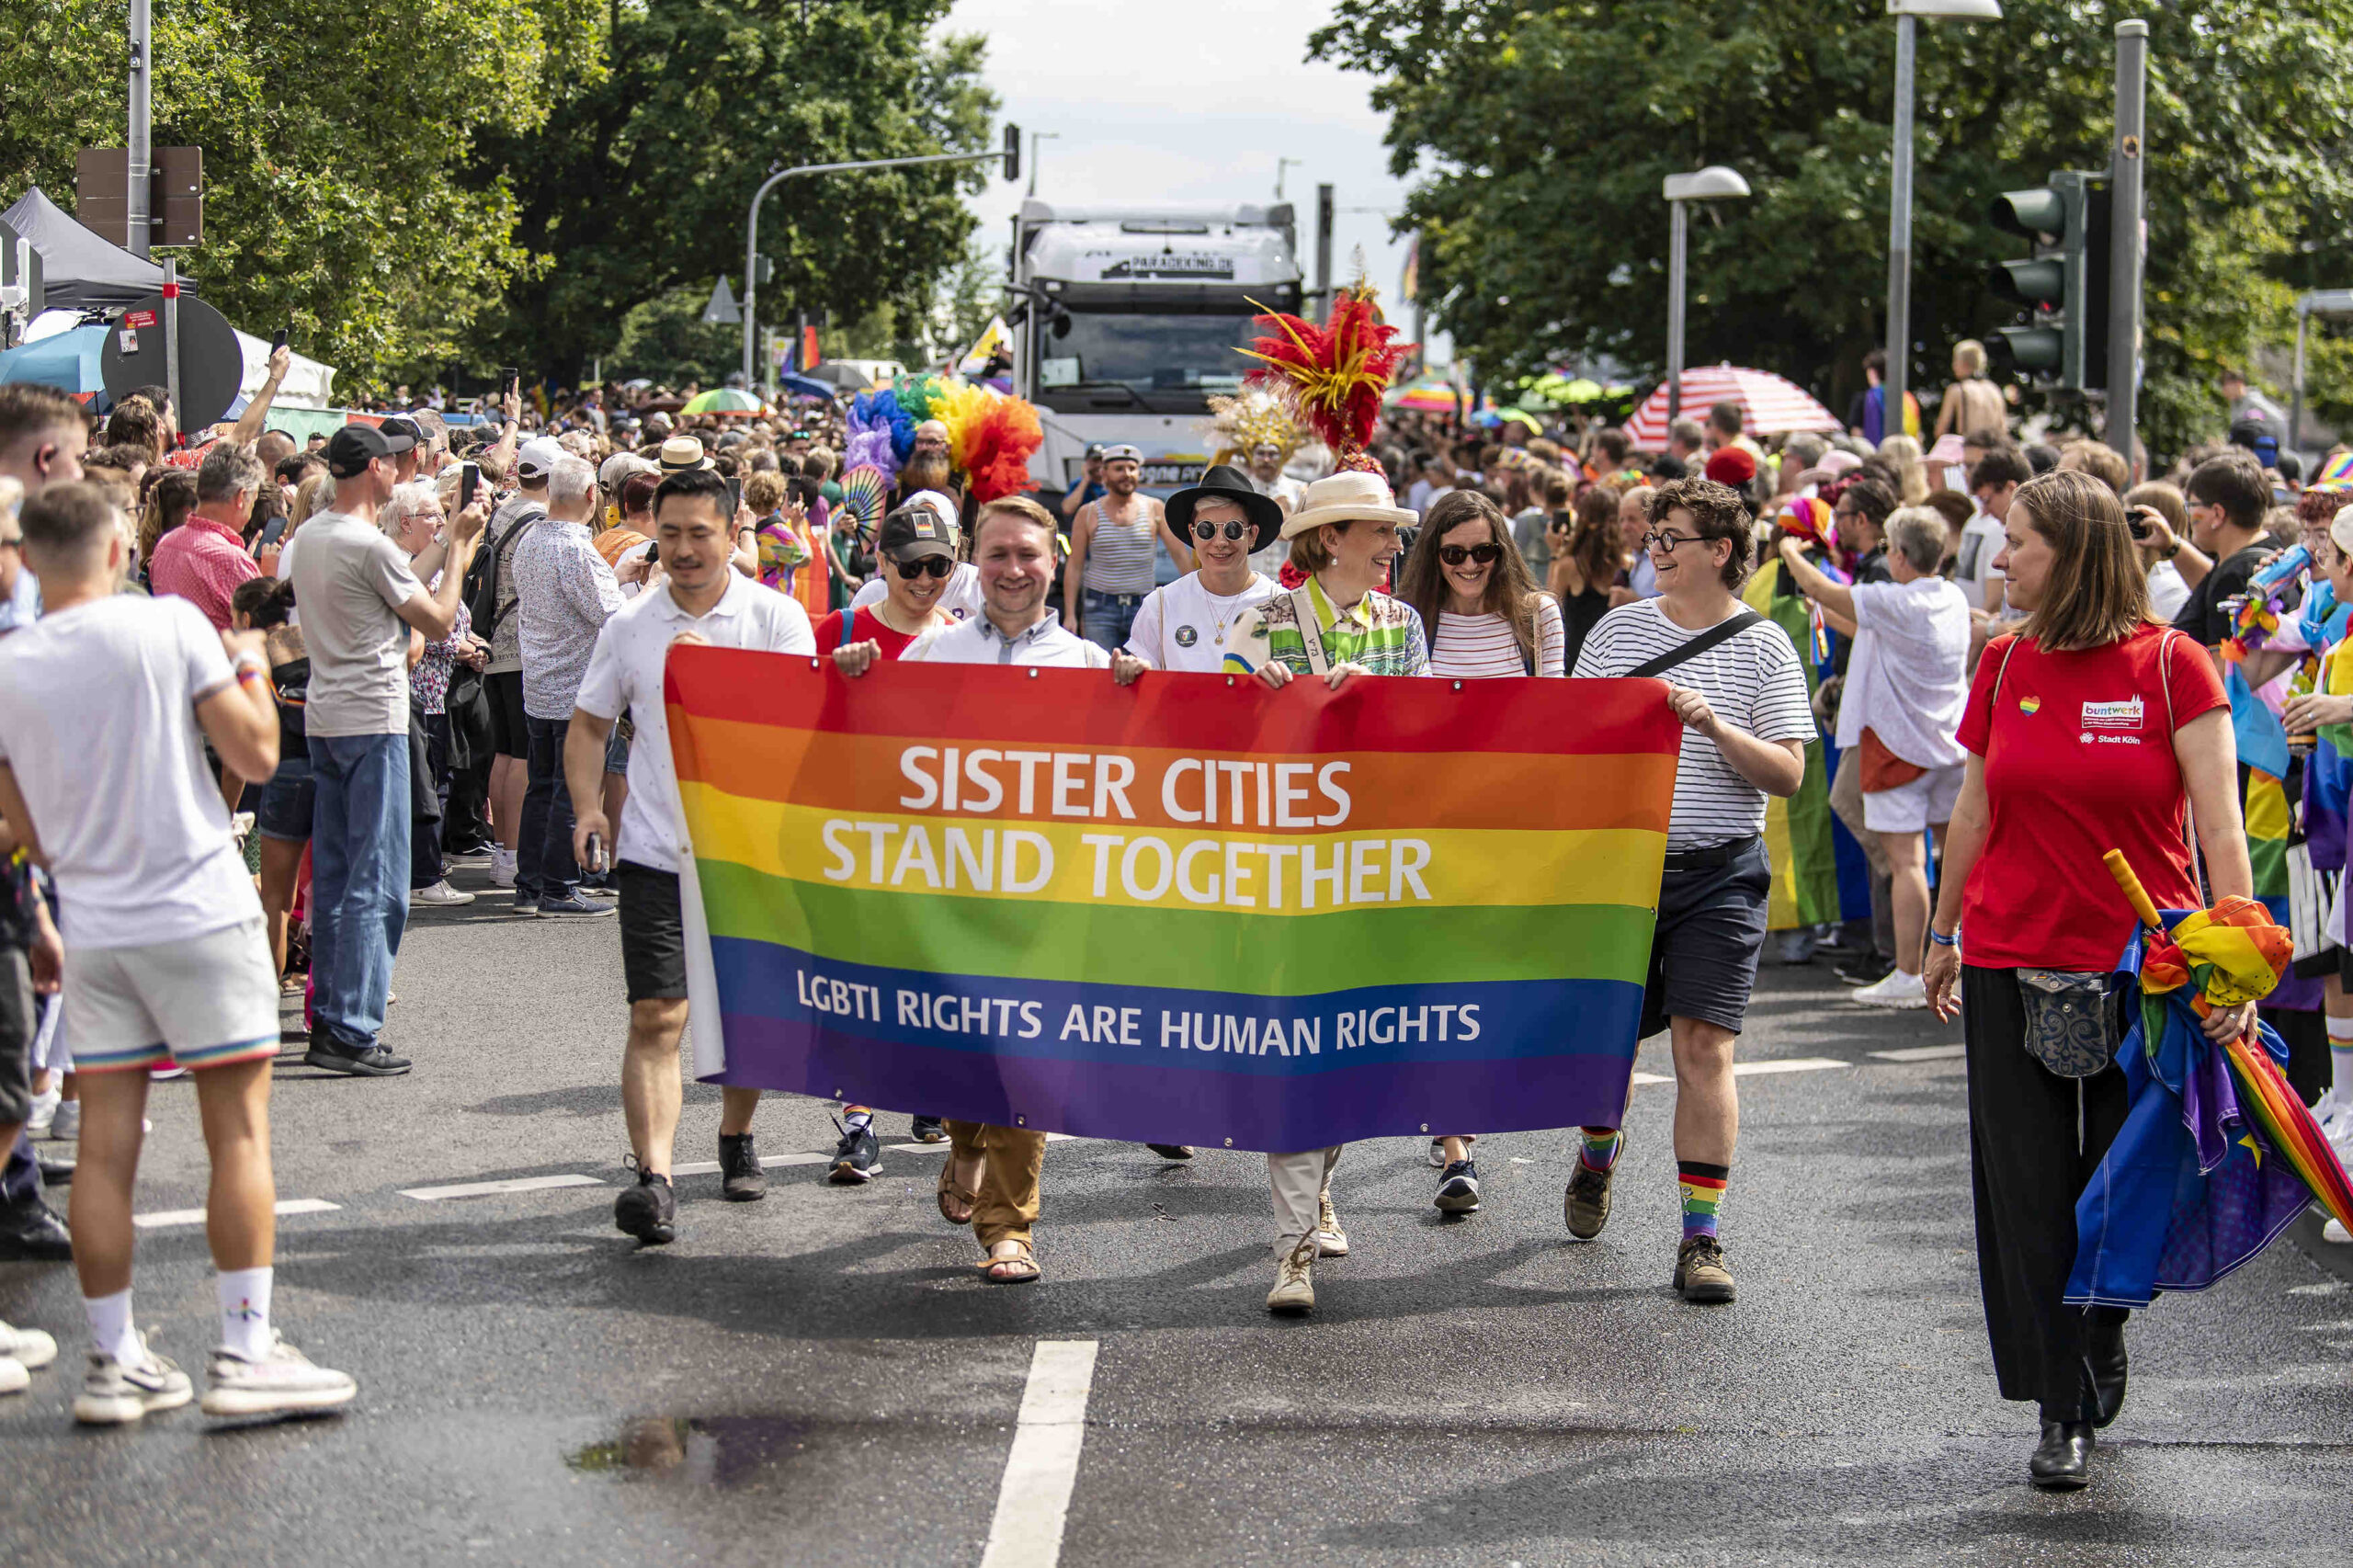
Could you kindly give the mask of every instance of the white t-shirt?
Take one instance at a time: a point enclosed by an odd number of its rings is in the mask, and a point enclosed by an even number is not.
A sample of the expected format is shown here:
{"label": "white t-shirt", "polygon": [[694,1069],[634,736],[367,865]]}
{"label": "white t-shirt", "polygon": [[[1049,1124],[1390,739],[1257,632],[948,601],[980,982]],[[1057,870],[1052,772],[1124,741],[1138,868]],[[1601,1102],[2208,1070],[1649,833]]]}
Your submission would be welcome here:
{"label": "white t-shirt", "polygon": [[1207,591],[1196,571],[1154,591],[1138,608],[1125,649],[1154,669],[1214,673],[1222,668],[1222,642],[1225,630],[1243,609],[1263,603],[1279,590],[1275,582],[1256,574],[1236,596],[1218,596]]}
{"label": "white t-shirt", "polygon": [[57,880],[63,938],[70,948],[137,947],[190,939],[260,915],[259,900],[232,839],[228,812],[206,764],[194,707],[234,682],[219,634],[189,600],[123,594],[57,610],[0,642],[0,759],[11,766]]}
{"label": "white t-shirt", "polygon": [[[1813,741],[1817,737],[1803,669],[1787,632],[1765,619],[1676,666],[1660,678],[1703,694],[1714,712],[1726,723],[1769,742]],[[1668,840],[1671,850],[1704,847],[1761,834],[1766,822],[1767,796],[1731,767],[1714,744],[1687,727],[1682,733]],[[1586,635],[1573,673],[1578,678],[1622,676],[1701,635],[1669,620],[1658,599],[1648,599],[1610,609]]]}
{"label": "white t-shirt", "polygon": [[2003,549],[2005,527],[1989,514],[1980,510],[1964,525],[1958,546],[1953,581],[1962,591],[1968,608],[1983,609],[1986,607],[1987,584],[2004,576],[1991,564]]}
{"label": "white t-shirt", "polygon": [[641,867],[675,873],[679,869],[682,812],[666,722],[663,676],[670,644],[677,635],[691,630],[716,646],[813,655],[816,646],[808,616],[798,601],[730,570],[727,588],[717,604],[699,619],[683,609],[666,588],[643,594],[604,621],[574,699],[577,709],[611,721],[628,713],[634,729],[626,768],[629,790],[617,833],[619,857]]}
{"label": "white t-shirt", "polygon": [[2170,624],[2187,603],[2192,591],[2182,578],[2176,564],[2169,561],[2158,561],[2149,568],[2147,585],[2154,615],[2161,621]]}
{"label": "white t-shirt", "polygon": [[409,727],[408,628],[395,610],[423,591],[405,554],[374,525],[352,516],[330,511],[312,517],[300,529],[301,549],[291,574],[312,669],[305,709],[305,733],[316,736],[406,734]]}
{"label": "white t-shirt", "polygon": [[[968,562],[957,562],[937,603],[938,608],[960,622],[981,617],[983,602],[977,569]],[[882,567],[878,566],[878,572],[853,596],[852,608],[868,608],[882,601],[888,596],[888,586],[881,575]]]}
{"label": "white t-shirt", "polygon": [[[1508,621],[1500,614],[1465,616],[1441,609],[1430,650],[1428,674],[1435,676],[1485,678],[1528,676],[1521,647]],[[1536,623],[1537,647],[1534,674],[1540,676],[1562,676],[1564,673],[1565,633],[1557,601],[1547,594],[1541,597]]]}
{"label": "white t-shirt", "polygon": [[1640,598],[1647,599],[1657,597],[1656,572],[1648,549],[1638,551],[1634,563],[1630,570],[1628,586]]}
{"label": "white t-shirt", "polygon": [[985,616],[977,616],[952,627],[927,631],[901,653],[902,661],[1104,669],[1110,665],[1110,654],[1099,646],[1063,630],[1058,618],[1049,615],[1016,638],[1007,640]]}
{"label": "white t-shirt", "polygon": [[1898,758],[1922,767],[1941,768],[1962,764],[1967,756],[1955,738],[1969,692],[1966,662],[1972,626],[1966,597],[1959,585],[1933,575],[1905,583],[1856,584],[1851,587],[1858,627],[1840,703],[1836,739],[1842,748],[1859,744],[1867,725]]}

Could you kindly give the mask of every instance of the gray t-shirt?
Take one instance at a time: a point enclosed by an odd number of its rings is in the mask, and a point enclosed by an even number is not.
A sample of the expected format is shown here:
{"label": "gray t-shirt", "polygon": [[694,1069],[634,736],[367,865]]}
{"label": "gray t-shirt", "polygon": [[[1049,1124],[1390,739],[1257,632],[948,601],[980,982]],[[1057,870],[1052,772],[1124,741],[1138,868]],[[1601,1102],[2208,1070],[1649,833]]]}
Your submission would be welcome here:
{"label": "gray t-shirt", "polygon": [[299,530],[301,545],[291,573],[311,666],[305,710],[306,734],[326,736],[407,733],[409,724],[409,687],[406,661],[410,631],[395,609],[423,591],[405,554],[374,525],[347,514],[325,512],[310,518]]}

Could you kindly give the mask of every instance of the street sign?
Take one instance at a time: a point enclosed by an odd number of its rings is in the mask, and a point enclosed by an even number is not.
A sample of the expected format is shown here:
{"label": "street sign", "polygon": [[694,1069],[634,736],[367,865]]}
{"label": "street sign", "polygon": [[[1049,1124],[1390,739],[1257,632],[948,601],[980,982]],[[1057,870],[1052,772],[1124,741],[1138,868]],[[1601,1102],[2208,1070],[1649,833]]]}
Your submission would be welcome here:
{"label": "street sign", "polygon": [[[202,243],[202,149],[192,147],[153,148],[149,208],[152,247],[189,247]],[[129,222],[129,153],[124,148],[83,149],[76,153],[76,221],[116,244],[123,244]]]}
{"label": "street sign", "polygon": [[701,322],[710,324],[739,323],[745,318],[732,293],[726,275],[721,275],[716,280],[710,299],[701,314]]}
{"label": "street sign", "polygon": [[[244,374],[243,352],[233,329],[217,309],[184,292],[176,301],[178,333],[178,427],[195,432],[222,419],[238,394]],[[111,398],[119,401],[139,386],[171,384],[162,295],[151,295],[130,307],[106,336],[100,362],[104,387]]]}

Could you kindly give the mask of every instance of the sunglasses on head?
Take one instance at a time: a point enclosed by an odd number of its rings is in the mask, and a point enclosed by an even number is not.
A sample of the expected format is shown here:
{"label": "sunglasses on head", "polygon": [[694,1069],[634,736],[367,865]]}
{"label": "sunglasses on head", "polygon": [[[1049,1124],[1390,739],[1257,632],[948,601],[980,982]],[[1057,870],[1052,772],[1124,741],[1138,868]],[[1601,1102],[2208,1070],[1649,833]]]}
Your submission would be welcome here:
{"label": "sunglasses on head", "polygon": [[1446,545],[1438,551],[1441,562],[1449,566],[1459,566],[1467,560],[1483,565],[1491,564],[1500,559],[1501,547],[1494,543],[1486,543],[1472,547]]}
{"label": "sunglasses on head", "polygon": [[1244,520],[1230,519],[1221,523],[1214,521],[1196,521],[1191,524],[1191,532],[1199,539],[1208,540],[1216,538],[1222,528],[1226,540],[1239,541],[1254,530],[1252,525]]}
{"label": "sunglasses on head", "polygon": [[926,575],[936,578],[945,578],[951,574],[955,563],[947,557],[930,556],[907,562],[893,562],[894,565],[902,577],[908,579]]}

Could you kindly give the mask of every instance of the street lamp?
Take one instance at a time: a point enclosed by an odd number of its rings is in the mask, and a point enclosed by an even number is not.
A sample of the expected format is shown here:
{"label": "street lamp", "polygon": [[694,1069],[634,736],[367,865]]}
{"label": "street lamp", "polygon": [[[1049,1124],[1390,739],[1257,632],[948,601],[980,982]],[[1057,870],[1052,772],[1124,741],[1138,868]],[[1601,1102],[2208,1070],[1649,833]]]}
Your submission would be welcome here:
{"label": "street lamp", "polygon": [[1663,182],[1663,194],[1671,210],[1668,291],[1667,360],[1668,421],[1681,417],[1681,373],[1685,348],[1685,286],[1688,235],[1686,203],[1694,200],[1748,198],[1752,189],[1739,173],[1725,165],[1710,165],[1691,174],[1667,176]]}
{"label": "street lamp", "polygon": [[1882,380],[1883,406],[1895,432],[1901,432],[1909,351],[1909,289],[1916,27],[1918,17],[1998,19],[2003,15],[1999,0],[1887,0],[1887,10],[1898,23],[1893,111],[1892,193],[1886,350],[1887,365]]}
{"label": "street lamp", "polygon": [[1042,141],[1051,139],[1060,139],[1062,133],[1036,131],[1031,133],[1030,165],[1030,175],[1026,195],[1033,198],[1037,193],[1039,165],[1041,161]]}

